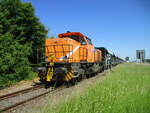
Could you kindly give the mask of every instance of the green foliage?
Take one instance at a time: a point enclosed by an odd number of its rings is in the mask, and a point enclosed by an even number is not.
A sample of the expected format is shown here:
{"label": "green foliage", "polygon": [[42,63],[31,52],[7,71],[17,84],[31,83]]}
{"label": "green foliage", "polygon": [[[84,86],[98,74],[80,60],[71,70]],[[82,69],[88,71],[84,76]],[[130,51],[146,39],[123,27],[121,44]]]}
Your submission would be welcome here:
{"label": "green foliage", "polygon": [[12,83],[16,81],[19,81],[27,77],[31,69],[29,66],[28,56],[30,52],[30,46],[26,45],[20,45],[17,40],[13,40],[13,36],[9,33],[4,34],[6,35],[1,35],[0,38],[0,70],[0,87],[11,84]]}
{"label": "green foliage", "polygon": [[[22,80],[28,77],[29,73],[31,73],[30,63],[36,63],[37,61],[37,55],[42,54],[39,57],[40,60],[42,56],[43,53],[44,55],[44,47],[47,31],[44,26],[40,23],[39,19],[34,15],[34,9],[31,3],[23,3],[19,0],[1,0],[0,3],[0,87],[18,81]],[[37,52],[37,48],[39,48],[38,50]]]}
{"label": "green foliage", "polygon": [[107,77],[101,81],[96,83],[96,85],[86,90],[85,94],[79,95],[78,95],[74,98],[68,101],[64,100],[66,102],[64,102],[57,106],[51,107],[50,108],[51,104],[46,106],[49,106],[41,113],[148,113],[150,110],[150,83],[149,85],[150,77],[150,65],[142,64],[144,65],[136,64],[123,64],[118,67],[111,73],[105,76]]}
{"label": "green foliage", "polygon": [[126,57],[125,60],[128,61],[129,61],[129,57]]}
{"label": "green foliage", "polygon": [[0,3],[0,19],[1,17],[0,24],[1,25],[0,28],[1,28],[0,33],[4,34],[8,32],[13,35],[14,39],[15,40],[19,40],[17,41],[21,44],[31,43],[32,52],[31,50],[30,55],[29,59],[31,63],[36,63],[37,61],[37,48],[39,48],[39,53],[43,54],[41,53],[44,51],[44,47],[47,31],[44,26],[40,23],[39,19],[34,15],[34,9],[31,3],[21,3],[20,0],[2,0],[4,1]]}

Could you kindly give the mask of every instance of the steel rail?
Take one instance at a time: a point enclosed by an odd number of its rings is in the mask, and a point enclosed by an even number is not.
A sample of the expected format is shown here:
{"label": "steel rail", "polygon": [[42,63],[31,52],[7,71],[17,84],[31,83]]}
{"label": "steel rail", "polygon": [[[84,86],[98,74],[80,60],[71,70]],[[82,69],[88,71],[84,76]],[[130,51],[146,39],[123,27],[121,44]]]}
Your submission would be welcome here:
{"label": "steel rail", "polygon": [[54,93],[64,89],[64,87],[59,87],[61,88],[54,89],[41,94],[30,98],[23,101],[19,102],[15,104],[4,108],[0,110],[0,112],[2,112],[10,110],[18,106],[23,105],[23,104],[35,99],[43,96],[49,93]]}
{"label": "steel rail", "polygon": [[39,85],[41,86],[36,86],[29,88],[21,90],[11,93],[4,95],[0,96],[0,101],[3,100],[13,97],[17,96],[21,94],[27,93],[31,91],[36,90],[43,87],[44,86]]}

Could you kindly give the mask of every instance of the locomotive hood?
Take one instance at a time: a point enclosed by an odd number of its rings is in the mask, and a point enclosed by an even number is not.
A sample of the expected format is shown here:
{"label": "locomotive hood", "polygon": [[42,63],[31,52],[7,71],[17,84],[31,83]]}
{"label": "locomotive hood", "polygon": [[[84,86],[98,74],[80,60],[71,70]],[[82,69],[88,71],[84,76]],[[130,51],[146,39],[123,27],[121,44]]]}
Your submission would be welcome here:
{"label": "locomotive hood", "polygon": [[[66,37],[64,38],[47,39],[46,42],[46,49],[45,47],[46,52],[46,56],[49,56],[50,52],[51,53],[55,55],[54,62],[63,62],[65,60],[71,61],[73,60],[73,56],[75,56],[79,53],[76,52],[79,52],[80,43],[79,43],[76,41],[72,39]],[[73,61],[76,62],[79,60],[78,56],[76,57],[78,60]]]}

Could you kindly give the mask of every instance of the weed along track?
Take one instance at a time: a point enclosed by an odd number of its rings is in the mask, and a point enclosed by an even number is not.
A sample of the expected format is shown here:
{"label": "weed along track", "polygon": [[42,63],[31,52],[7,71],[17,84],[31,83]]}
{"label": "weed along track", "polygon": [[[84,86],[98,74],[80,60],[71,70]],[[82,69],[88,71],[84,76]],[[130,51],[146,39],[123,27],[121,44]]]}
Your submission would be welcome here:
{"label": "weed along track", "polygon": [[34,86],[34,87],[22,90],[8,94],[1,96],[0,97],[0,112],[2,112],[9,111],[9,112],[14,110],[18,108],[19,107],[24,106],[24,103],[26,103],[30,101],[43,96],[49,93],[53,93],[59,91],[63,89],[63,87],[58,88],[54,89],[51,88],[47,89],[46,89],[42,86]]}

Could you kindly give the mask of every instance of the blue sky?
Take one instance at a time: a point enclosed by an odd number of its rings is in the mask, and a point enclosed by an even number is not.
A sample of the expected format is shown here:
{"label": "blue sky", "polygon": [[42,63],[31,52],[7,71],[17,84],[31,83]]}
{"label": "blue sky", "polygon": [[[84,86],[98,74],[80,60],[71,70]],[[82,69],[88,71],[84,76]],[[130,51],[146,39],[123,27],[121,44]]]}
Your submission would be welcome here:
{"label": "blue sky", "polygon": [[40,20],[46,27],[49,31],[48,36],[52,35],[56,37],[60,33],[66,32],[67,31],[80,32],[92,39],[95,46],[105,47],[109,49],[110,51],[123,58],[129,56],[131,60],[135,60],[136,50],[139,49],[146,49],[146,58],[150,58],[150,0],[21,0],[24,2],[31,2],[35,8],[36,17],[37,15]]}

